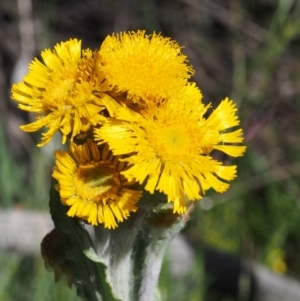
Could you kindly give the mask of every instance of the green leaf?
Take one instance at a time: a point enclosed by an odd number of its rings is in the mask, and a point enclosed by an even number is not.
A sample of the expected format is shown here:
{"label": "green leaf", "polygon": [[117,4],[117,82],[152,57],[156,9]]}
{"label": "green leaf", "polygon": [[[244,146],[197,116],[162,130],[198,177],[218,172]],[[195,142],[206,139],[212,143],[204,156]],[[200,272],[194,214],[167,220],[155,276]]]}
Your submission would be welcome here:
{"label": "green leaf", "polygon": [[107,267],[96,254],[92,246],[91,240],[88,233],[78,219],[68,217],[67,215],[68,207],[61,204],[59,194],[54,187],[56,183],[53,179],[50,192],[50,203],[49,201],[51,215],[56,229],[62,235],[64,243],[66,255],[70,264],[78,294],[83,300],[92,301],[121,301],[114,296],[112,289],[107,280],[106,275]]}

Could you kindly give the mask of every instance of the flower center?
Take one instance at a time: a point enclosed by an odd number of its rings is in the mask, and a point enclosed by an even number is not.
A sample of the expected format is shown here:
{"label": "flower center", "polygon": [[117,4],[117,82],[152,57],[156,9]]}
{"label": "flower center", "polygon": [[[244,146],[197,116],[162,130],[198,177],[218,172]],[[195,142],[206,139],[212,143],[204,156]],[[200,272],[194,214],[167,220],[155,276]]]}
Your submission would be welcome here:
{"label": "flower center", "polygon": [[149,130],[149,139],[154,148],[157,152],[160,157],[165,161],[175,161],[177,162],[181,160],[186,157],[189,152],[190,144],[191,143],[189,135],[187,135],[186,129],[184,125],[174,124],[172,125],[166,125],[158,127],[153,128]]}
{"label": "flower center", "polygon": [[75,83],[73,78],[67,78],[62,80],[60,77],[48,83],[47,92],[47,98],[49,103],[48,106],[54,105],[56,109],[57,105],[66,104],[66,102],[70,96],[74,91],[74,87]]}
{"label": "flower center", "polygon": [[75,174],[75,178],[74,180],[78,195],[83,199],[96,202],[104,202],[108,199],[113,199],[118,191],[121,185],[119,177],[121,176],[114,166],[108,164],[103,162],[91,162],[84,165],[79,165],[77,173]]}

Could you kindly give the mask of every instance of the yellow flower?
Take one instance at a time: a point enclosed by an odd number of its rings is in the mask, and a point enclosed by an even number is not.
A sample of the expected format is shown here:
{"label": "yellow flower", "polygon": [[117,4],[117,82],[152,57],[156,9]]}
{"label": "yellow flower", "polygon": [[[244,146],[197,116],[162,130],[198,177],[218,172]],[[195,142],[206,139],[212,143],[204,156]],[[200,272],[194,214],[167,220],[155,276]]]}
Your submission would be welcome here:
{"label": "yellow flower", "polygon": [[122,33],[116,36],[108,36],[104,41],[100,49],[100,54],[102,58],[102,69],[108,81],[111,85],[116,87],[117,91],[127,92],[127,97],[133,100],[133,102],[141,102],[143,105],[145,101],[158,101],[169,97],[177,92],[186,85],[187,81],[194,72],[191,66],[187,65],[186,57],[181,52],[180,46],[175,42],[158,34],[146,35],[144,31]]}
{"label": "yellow flower", "polygon": [[71,206],[67,214],[72,217],[76,216],[88,221],[92,225],[104,224],[104,228],[116,228],[118,223],[128,218],[131,212],[137,211],[136,205],[141,195],[141,191],[130,189],[132,185],[120,173],[126,166],[125,162],[120,162],[118,157],[113,156],[109,150],[107,145],[98,146],[89,139],[86,144],[81,145],[71,144],[69,153],[64,151],[59,150],[55,152],[56,160],[56,165],[52,175],[57,180],[59,184],[57,188],[60,194],[62,204]]}
{"label": "yellow flower", "polygon": [[91,126],[100,123],[104,118],[98,113],[111,104],[112,100],[106,94],[101,93],[110,89],[104,78],[98,67],[100,58],[98,54],[94,54],[89,50],[81,51],[81,42],[76,39],[70,40],[56,45],[53,51],[47,49],[41,53],[43,62],[36,59],[31,62],[28,74],[25,76],[23,81],[13,85],[12,90],[12,98],[19,103],[19,108],[29,112],[33,112],[37,114],[37,120],[27,125],[21,126],[22,130],[30,132],[36,131],[44,127],[48,129],[43,135],[42,141],[37,146],[42,146],[49,142],[55,133],[60,130],[62,134],[62,142],[65,143],[67,136],[70,135],[72,140],[78,133],[87,131]]}
{"label": "yellow flower", "polygon": [[203,117],[209,107],[201,104],[201,94],[195,85],[190,84],[175,97],[170,99],[162,105],[149,107],[149,109],[140,114],[122,106],[116,113],[116,117],[108,119],[100,129],[95,130],[96,140],[107,143],[115,155],[129,155],[124,161],[129,162],[129,168],[121,173],[130,181],[134,179],[141,184],[146,181],[145,189],[152,193],[157,189],[167,195],[169,202],[174,202],[174,213],[182,213],[186,211],[185,197],[192,201],[201,198],[207,189],[212,188],[219,192],[224,192],[229,186],[228,182],[236,176],[236,166],[223,166],[221,162],[213,159],[209,154],[214,150],[219,150],[234,157],[241,156],[245,150],[245,146],[237,145],[243,141],[242,130],[238,129],[230,132],[227,130],[238,125],[239,121],[235,113],[237,109],[232,101],[226,98],[208,118]]}
{"label": "yellow flower", "polygon": [[285,274],[287,271],[287,265],[285,261],[285,253],[282,249],[278,248],[274,248],[276,249],[272,249],[267,255],[267,263],[275,273],[280,274]]}

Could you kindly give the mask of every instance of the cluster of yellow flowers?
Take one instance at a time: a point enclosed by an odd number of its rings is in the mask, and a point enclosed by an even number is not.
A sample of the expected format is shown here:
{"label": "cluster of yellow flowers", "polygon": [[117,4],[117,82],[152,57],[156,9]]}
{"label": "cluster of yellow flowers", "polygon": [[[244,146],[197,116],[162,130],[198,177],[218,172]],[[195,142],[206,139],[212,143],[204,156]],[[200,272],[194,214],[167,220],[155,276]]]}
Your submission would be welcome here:
{"label": "cluster of yellow flowers", "polygon": [[228,182],[236,176],[236,166],[226,166],[211,157],[212,150],[218,150],[234,157],[241,156],[245,150],[241,129],[231,129],[239,125],[235,104],[227,98],[207,117],[211,104],[203,105],[202,95],[196,84],[189,81],[194,72],[177,43],[158,34],[147,35],[144,31],[137,31],[108,36],[97,51],[93,52],[89,49],[81,50],[81,41],[74,39],[56,45],[53,51],[47,49],[41,53],[42,62],[35,58],[30,65],[28,73],[21,82],[13,85],[12,96],[22,110],[36,113],[36,121],[20,127],[23,131],[31,132],[46,128],[41,141],[37,146],[42,146],[49,142],[58,130],[62,135],[62,143],[69,142],[69,151],[55,151],[56,163],[52,176],[59,182],[56,188],[59,191],[62,203],[70,207],[67,215],[80,217],[93,225],[103,224],[107,229],[115,228],[133,212],[138,211],[138,202],[144,189],[151,193],[159,191],[166,195],[167,201],[173,203],[174,213],[181,214],[186,211],[187,202],[201,199],[207,189],[212,188],[219,192],[224,192],[229,186]]}

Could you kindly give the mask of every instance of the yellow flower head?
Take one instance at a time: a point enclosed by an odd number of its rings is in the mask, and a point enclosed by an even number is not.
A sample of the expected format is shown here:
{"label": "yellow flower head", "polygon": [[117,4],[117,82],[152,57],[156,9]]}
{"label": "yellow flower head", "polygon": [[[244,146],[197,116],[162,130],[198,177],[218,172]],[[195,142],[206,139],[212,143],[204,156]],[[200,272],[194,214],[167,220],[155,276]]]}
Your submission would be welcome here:
{"label": "yellow flower head", "polygon": [[192,67],[187,64],[186,57],[181,52],[180,46],[175,42],[158,34],[146,35],[144,30],[136,32],[122,33],[116,36],[108,36],[104,41],[100,49],[100,54],[102,58],[102,69],[109,83],[119,91],[127,92],[127,97],[131,99],[135,102],[155,101],[167,98],[176,93],[187,83],[187,79],[194,73]]}
{"label": "yellow flower head", "polygon": [[99,113],[111,100],[107,95],[99,93],[96,95],[95,91],[101,92],[109,90],[107,83],[104,79],[103,75],[96,66],[99,64],[99,54],[94,54],[89,50],[81,51],[81,41],[74,39],[56,45],[53,51],[49,49],[42,52],[41,55],[43,62],[36,59],[31,62],[28,74],[25,76],[23,81],[13,85],[12,90],[12,98],[19,103],[19,107],[23,110],[36,113],[38,117],[36,121],[27,125],[21,126],[22,130],[30,132],[36,131],[43,127],[48,129],[43,135],[42,142],[37,146],[41,146],[49,142],[54,134],[60,129],[64,144],[67,136],[70,135],[72,139],[81,132],[87,131],[91,125],[97,125],[103,118]]}
{"label": "yellow flower head", "polygon": [[81,218],[93,225],[104,224],[104,228],[116,228],[118,223],[128,218],[131,212],[137,211],[136,204],[141,196],[141,192],[130,188],[132,184],[127,181],[124,176],[120,174],[126,166],[126,163],[120,162],[118,157],[113,156],[109,150],[107,145],[98,146],[89,139],[85,144],[81,145],[71,144],[69,152],[59,150],[55,152],[56,160],[56,165],[52,175],[59,182],[57,187],[61,197],[61,201],[64,205],[71,206],[67,214],[72,217],[76,216]]}
{"label": "yellow flower head", "polygon": [[239,125],[239,120],[235,113],[237,109],[232,101],[226,98],[208,118],[203,117],[209,107],[205,106],[200,102],[201,94],[195,85],[189,83],[177,96],[170,99],[161,106],[153,106],[141,114],[133,111],[123,106],[117,112],[115,118],[111,118],[99,129],[95,130],[97,140],[107,142],[115,155],[129,155],[125,160],[129,163],[129,168],[121,173],[130,181],[134,179],[140,183],[146,181],[145,188],[152,194],[156,189],[166,194],[169,202],[174,202],[174,213],[183,213],[186,209],[185,197],[192,201],[201,198],[206,190],[212,187],[219,192],[224,192],[229,186],[228,182],[236,176],[236,166],[223,166],[221,162],[213,159],[210,155],[213,150],[219,150],[234,157],[243,155],[245,146],[237,145],[243,141],[241,128],[230,132],[226,130]]}

